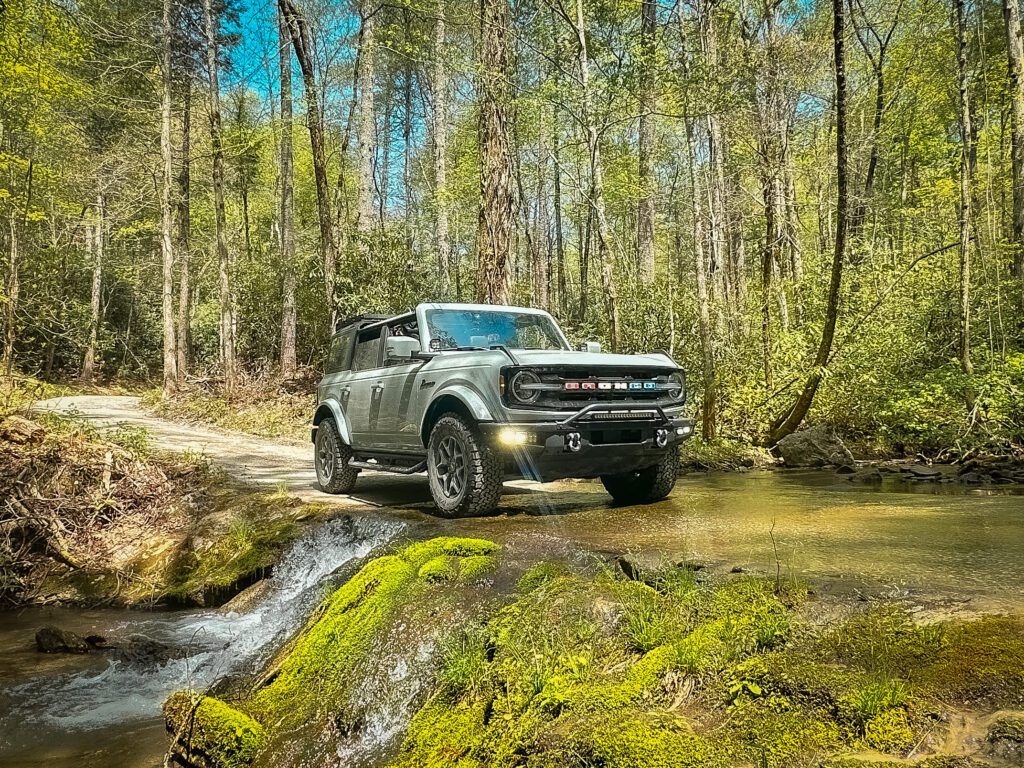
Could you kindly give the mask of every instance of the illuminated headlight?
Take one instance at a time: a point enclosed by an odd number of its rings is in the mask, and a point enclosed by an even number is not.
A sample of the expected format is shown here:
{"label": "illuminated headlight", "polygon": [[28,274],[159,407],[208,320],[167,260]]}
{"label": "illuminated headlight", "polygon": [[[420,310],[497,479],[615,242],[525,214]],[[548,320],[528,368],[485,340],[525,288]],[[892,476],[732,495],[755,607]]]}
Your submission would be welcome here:
{"label": "illuminated headlight", "polygon": [[677,427],[675,431],[677,435],[681,436],[688,435],[691,431],[692,428],[689,425]]}
{"label": "illuminated headlight", "polygon": [[682,399],[685,395],[685,375],[681,372],[677,371],[669,376],[667,387],[667,393],[670,398],[674,400]]}
{"label": "illuminated headlight", "polygon": [[519,371],[512,376],[509,387],[513,398],[520,403],[531,403],[536,401],[540,395],[540,390],[534,387],[540,383],[540,379],[538,375],[530,371]]}
{"label": "illuminated headlight", "polygon": [[532,435],[528,432],[512,428],[503,428],[498,433],[498,441],[502,444],[508,446],[520,446],[531,442]]}

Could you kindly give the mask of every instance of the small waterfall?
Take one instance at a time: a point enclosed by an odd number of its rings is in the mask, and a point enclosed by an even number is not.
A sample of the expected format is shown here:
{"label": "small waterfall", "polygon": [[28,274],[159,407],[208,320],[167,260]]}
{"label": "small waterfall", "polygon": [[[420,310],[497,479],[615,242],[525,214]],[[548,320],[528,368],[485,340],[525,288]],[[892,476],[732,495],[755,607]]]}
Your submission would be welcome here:
{"label": "small waterfall", "polygon": [[187,654],[159,663],[143,664],[109,660],[105,668],[61,677],[36,679],[8,690],[4,696],[10,705],[7,717],[0,717],[0,733],[22,730],[39,738],[39,731],[91,731],[115,724],[157,718],[163,701],[169,693],[184,686],[201,689],[224,675],[255,672],[301,623],[320,600],[324,583],[337,568],[369,554],[374,548],[393,539],[404,525],[388,519],[340,518],[317,527],[295,543],[274,570],[266,596],[252,608],[240,613],[209,611],[168,614],[129,614],[127,619],[103,632],[112,646],[135,634],[175,647],[187,646]]}

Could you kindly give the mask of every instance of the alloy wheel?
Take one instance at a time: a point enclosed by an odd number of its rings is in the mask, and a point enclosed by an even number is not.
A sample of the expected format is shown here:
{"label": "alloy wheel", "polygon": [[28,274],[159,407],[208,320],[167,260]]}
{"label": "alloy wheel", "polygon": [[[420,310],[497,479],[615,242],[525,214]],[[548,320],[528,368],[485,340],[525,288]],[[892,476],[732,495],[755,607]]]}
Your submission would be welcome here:
{"label": "alloy wheel", "polygon": [[453,499],[460,496],[466,485],[468,470],[465,447],[457,437],[449,435],[441,440],[437,447],[437,453],[435,459],[436,475],[443,494],[448,498]]}

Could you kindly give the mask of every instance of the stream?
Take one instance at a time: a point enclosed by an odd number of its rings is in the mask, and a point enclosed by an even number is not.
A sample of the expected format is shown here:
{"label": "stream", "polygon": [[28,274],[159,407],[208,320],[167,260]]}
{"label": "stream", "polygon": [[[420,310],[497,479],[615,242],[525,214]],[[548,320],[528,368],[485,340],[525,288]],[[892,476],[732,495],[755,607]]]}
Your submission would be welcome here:
{"label": "stream", "polygon": [[[614,507],[598,483],[511,484],[496,517],[445,521],[430,516],[426,491],[412,477],[382,488],[374,500],[386,508],[352,513],[314,529],[289,550],[259,601],[235,612],[200,610],[157,613],[40,608],[0,614],[0,768],[43,766],[145,768],[160,765],[167,744],[159,705],[170,691],[184,686],[201,687],[224,675],[254,672],[304,620],[322,596],[332,573],[414,527],[418,535],[466,535],[492,538],[517,551],[621,553],[635,551],[705,563],[725,571],[735,569],[810,580],[822,591],[862,600],[867,596],[897,597],[951,614],[1024,611],[1024,498],[1019,489],[967,489],[953,484],[856,486],[829,472],[756,472],[695,474],[683,477],[668,501],[646,507]],[[45,655],[34,651],[34,630],[51,623],[84,635],[100,634],[114,644],[136,634],[189,649],[185,656],[160,663],[126,663],[103,653],[80,656]],[[367,697],[411,702],[421,681],[414,662],[429,649],[416,649],[414,631],[387,677]],[[378,716],[373,739],[382,743],[400,736],[407,714]],[[346,764],[374,765],[373,750],[360,753],[358,744],[344,757]],[[408,524],[390,516],[397,507]]]}
{"label": "stream", "polygon": [[[34,608],[0,616],[0,766],[66,765],[139,767],[157,765],[167,744],[159,709],[169,693],[184,686],[199,689],[226,675],[255,673],[279,645],[296,630],[323,596],[324,586],[333,572],[394,538],[404,526],[386,518],[340,517],[321,525],[295,543],[274,570],[266,594],[246,611],[215,610],[167,612],[85,611],[70,609]],[[97,633],[114,646],[137,634],[173,648],[186,645],[179,658],[126,660],[104,652],[79,656],[39,654],[34,647],[34,631],[48,622],[84,635]]]}

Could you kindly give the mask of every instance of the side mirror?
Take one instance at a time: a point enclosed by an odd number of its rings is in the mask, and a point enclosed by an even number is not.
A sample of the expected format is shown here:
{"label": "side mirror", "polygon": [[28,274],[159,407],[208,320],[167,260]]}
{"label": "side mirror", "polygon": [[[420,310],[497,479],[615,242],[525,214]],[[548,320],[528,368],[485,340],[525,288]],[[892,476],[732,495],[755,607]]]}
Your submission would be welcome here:
{"label": "side mirror", "polygon": [[579,347],[579,352],[597,353],[601,353],[601,344],[598,342],[593,342],[590,341],[582,343]]}
{"label": "side mirror", "polygon": [[419,340],[413,337],[399,336],[393,336],[387,338],[385,346],[385,358],[387,362],[411,362],[414,356],[420,352],[420,347]]}

